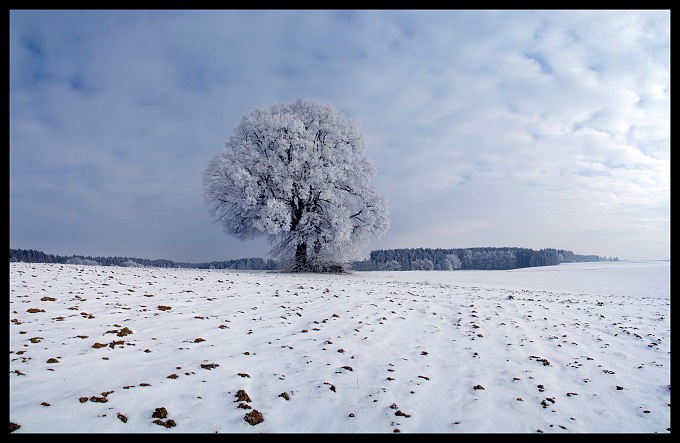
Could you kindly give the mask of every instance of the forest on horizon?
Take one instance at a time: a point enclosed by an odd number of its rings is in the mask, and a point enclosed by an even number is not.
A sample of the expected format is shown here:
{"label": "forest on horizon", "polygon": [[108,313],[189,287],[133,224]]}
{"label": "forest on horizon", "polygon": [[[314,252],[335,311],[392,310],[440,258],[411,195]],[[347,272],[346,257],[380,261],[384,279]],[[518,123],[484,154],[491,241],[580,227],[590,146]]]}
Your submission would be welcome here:
{"label": "forest on horizon", "polygon": [[[618,261],[618,257],[610,257],[576,254],[571,251],[551,248],[537,250],[515,247],[478,247],[474,248],[443,249],[421,248],[374,250],[370,252],[370,257],[361,261],[349,262],[351,270],[358,271],[456,270],[476,269],[481,270],[501,270],[541,266],[551,266],[563,263],[607,261]],[[254,270],[279,270],[279,261],[269,258],[247,258],[199,263],[175,262],[170,260],[123,257],[97,257],[77,255],[65,256],[50,254],[31,249],[10,249],[9,262],[46,263],[134,267]]]}

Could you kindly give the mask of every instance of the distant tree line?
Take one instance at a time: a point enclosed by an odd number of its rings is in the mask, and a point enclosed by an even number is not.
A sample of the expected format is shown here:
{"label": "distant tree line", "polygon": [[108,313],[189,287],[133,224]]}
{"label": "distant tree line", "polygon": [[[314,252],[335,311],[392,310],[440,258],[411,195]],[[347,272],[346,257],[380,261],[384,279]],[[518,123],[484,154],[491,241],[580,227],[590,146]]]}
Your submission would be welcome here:
{"label": "distant tree line", "polygon": [[272,259],[254,258],[246,258],[223,261],[216,261],[204,263],[192,263],[178,262],[162,259],[148,259],[124,257],[97,257],[73,255],[69,256],[51,255],[38,250],[10,249],[9,258],[11,262],[46,263],[111,266],[138,267],[181,268],[214,269],[257,270],[273,270],[278,269],[278,262]]}
{"label": "distant tree line", "polygon": [[454,270],[460,269],[473,270],[503,270],[529,267],[557,265],[563,263],[606,261],[618,261],[615,257],[602,257],[595,255],[583,255],[575,254],[571,251],[558,249],[542,249],[538,251],[526,248],[512,247],[479,247],[459,249],[436,249],[424,248],[402,249],[376,250],[372,251],[368,260],[352,262],[352,269],[359,271]]}
{"label": "distant tree line", "polygon": [[222,261],[216,261],[192,265],[192,267],[203,269],[223,269],[246,270],[277,270],[279,267],[279,262],[273,259],[253,258],[243,258],[241,259]]}
{"label": "distant tree line", "polygon": [[[370,258],[362,261],[350,262],[351,269],[357,271],[386,271],[474,269],[479,270],[501,270],[530,267],[556,265],[563,263],[608,261],[618,261],[618,257],[602,257],[595,255],[579,255],[567,250],[555,249],[542,249],[538,251],[526,248],[510,247],[479,247],[458,249],[435,249],[425,248],[374,250],[370,254]],[[176,262],[163,259],[148,259],[124,257],[97,257],[73,255],[67,256],[54,255],[31,249],[10,249],[9,262],[46,263],[133,267],[253,270],[279,270],[279,261],[269,258],[244,258],[232,260],[197,263]]]}

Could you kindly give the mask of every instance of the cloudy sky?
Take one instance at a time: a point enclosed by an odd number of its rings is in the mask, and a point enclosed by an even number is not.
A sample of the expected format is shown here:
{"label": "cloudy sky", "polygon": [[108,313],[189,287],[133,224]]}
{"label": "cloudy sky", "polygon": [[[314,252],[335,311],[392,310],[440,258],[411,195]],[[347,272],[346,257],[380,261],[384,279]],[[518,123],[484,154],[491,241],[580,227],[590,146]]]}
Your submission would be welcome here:
{"label": "cloudy sky", "polygon": [[60,255],[123,256],[193,262],[270,256],[266,240],[243,241],[226,236],[210,216],[202,198],[202,173],[246,114],[257,108],[302,98],[331,104],[359,123],[368,145],[368,154],[378,171],[373,185],[390,199],[391,231],[370,243],[364,253],[383,248],[508,246],[567,249],[579,254],[596,254],[633,260],[670,259],[670,11],[529,11],[418,10],[266,11],[134,11],[10,10],[10,248],[33,249]]}

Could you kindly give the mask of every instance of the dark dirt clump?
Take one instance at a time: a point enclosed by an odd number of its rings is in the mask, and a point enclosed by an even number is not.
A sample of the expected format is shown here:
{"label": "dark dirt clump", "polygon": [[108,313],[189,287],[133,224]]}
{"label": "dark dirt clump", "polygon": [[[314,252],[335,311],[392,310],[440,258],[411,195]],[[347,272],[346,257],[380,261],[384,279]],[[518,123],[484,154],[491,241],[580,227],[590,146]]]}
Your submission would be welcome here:
{"label": "dark dirt clump", "polygon": [[237,400],[235,401],[241,402],[246,401],[244,402],[249,402],[253,401],[251,399],[245,391],[241,389],[242,390],[238,390],[235,396],[236,396]]}
{"label": "dark dirt clump", "polygon": [[219,366],[219,364],[214,363],[211,363],[207,364],[200,364],[201,368],[205,369],[210,370]]}
{"label": "dark dirt clump", "polygon": [[250,412],[246,413],[244,418],[250,425],[254,426],[264,421],[264,418],[262,414],[258,411],[254,409]]}
{"label": "dark dirt clump", "polygon": [[176,422],[174,420],[170,419],[164,422],[163,420],[157,419],[153,421],[153,423],[164,427],[167,428],[175,427],[176,426]]}
{"label": "dark dirt clump", "polygon": [[162,407],[160,408],[156,408],[153,414],[152,413],[152,418],[160,418],[160,419],[168,417],[167,416],[167,412],[166,408]]}

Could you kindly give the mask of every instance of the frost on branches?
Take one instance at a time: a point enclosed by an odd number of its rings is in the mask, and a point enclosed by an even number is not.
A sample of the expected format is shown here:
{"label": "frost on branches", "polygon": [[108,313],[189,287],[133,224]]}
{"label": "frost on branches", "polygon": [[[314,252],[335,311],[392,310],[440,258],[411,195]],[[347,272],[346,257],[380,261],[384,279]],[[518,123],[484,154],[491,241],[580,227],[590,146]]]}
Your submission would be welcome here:
{"label": "frost on branches", "polygon": [[281,258],[286,270],[319,272],[341,270],[347,261],[356,257],[372,236],[380,236],[389,229],[388,198],[376,193],[369,182],[376,172],[365,152],[366,143],[355,122],[347,121],[341,113],[328,104],[298,100],[291,104],[281,104],[255,110],[244,117],[222,150],[209,163],[203,175],[204,198],[210,212],[227,234],[243,239],[265,235],[272,246],[271,254]]}

